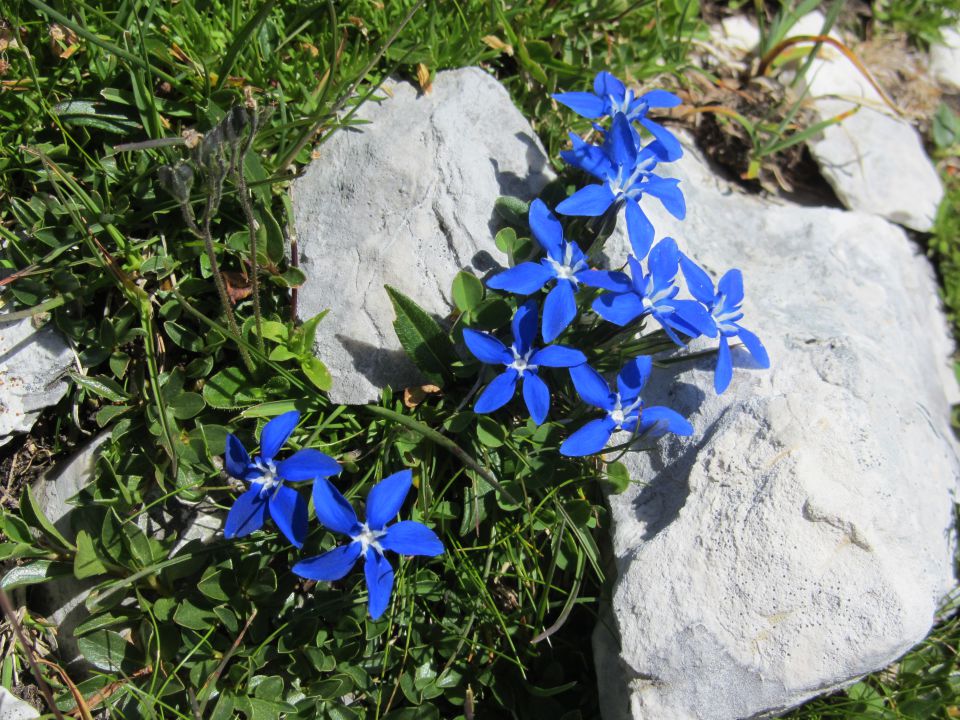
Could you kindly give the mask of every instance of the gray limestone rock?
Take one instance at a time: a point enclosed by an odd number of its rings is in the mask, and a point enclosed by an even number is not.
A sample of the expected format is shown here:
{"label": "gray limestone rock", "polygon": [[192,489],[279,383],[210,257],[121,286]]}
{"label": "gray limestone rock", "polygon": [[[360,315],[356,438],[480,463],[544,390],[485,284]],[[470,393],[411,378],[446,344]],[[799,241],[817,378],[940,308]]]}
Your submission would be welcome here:
{"label": "gray limestone rock", "polygon": [[375,400],[383,386],[401,387],[418,382],[418,374],[403,352],[392,327],[395,315],[383,285],[391,285],[441,318],[450,312],[449,291],[455,273],[466,268],[480,275],[498,266],[491,254],[496,226],[493,203],[500,194],[532,199],[553,176],[540,141],[501,85],[478,67],[438,73],[430,94],[423,94],[406,82],[388,82],[384,89],[389,98],[364,105],[356,117],[370,123],[336,133],[322,148],[319,156],[293,185],[292,195],[301,266],[309,279],[300,292],[298,312],[304,320],[327,308],[330,312],[318,327],[316,353],[329,367],[333,379],[332,400],[344,403],[363,403]]}
{"label": "gray limestone rock", "polygon": [[0,720],[30,720],[40,717],[40,713],[33,706],[17,697],[4,687],[0,686]]}
{"label": "gray limestone rock", "polygon": [[41,410],[57,403],[66,391],[68,385],[60,378],[72,363],[73,353],[53,327],[36,328],[32,320],[28,318],[13,322],[4,322],[0,313],[0,445],[6,444],[15,433],[29,432]]}
{"label": "gray limestone rock", "polygon": [[952,28],[943,28],[942,33],[942,42],[933,44],[930,49],[930,71],[935,80],[941,84],[947,91],[955,93],[960,91],[960,25]]}
{"label": "gray limestone rock", "polygon": [[[735,374],[729,390],[717,398],[712,386],[713,356],[653,372],[645,402],[674,408],[692,420],[694,437],[662,439],[649,453],[629,453],[625,460],[635,484],[610,499],[616,572],[611,615],[597,627],[594,642],[605,720],[731,719],[770,716],[892,662],[927,634],[941,598],[954,587],[952,514],[960,467],[948,417],[958,389],[947,360],[952,350],[929,263],[898,227],[866,213],[791,206],[744,195],[721,183],[690,149],[674,170],[687,197],[688,219],[678,223],[652,203],[646,205],[660,236],[669,234],[716,278],[731,266],[743,269],[746,288],[743,325],[759,334],[771,355],[771,370],[751,369],[747,352],[734,349]],[[607,244],[610,258],[622,261],[627,245],[619,234]]]}

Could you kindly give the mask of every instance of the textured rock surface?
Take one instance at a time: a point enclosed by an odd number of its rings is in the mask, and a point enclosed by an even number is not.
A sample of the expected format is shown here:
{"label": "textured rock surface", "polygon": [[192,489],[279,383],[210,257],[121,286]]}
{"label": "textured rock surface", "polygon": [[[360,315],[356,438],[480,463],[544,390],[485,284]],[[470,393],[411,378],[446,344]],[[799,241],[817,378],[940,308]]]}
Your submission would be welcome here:
{"label": "textured rock surface", "polygon": [[943,42],[932,45],[930,49],[930,71],[934,78],[938,82],[947,90],[953,92],[960,92],[960,26],[953,28],[945,28],[942,32]]}
{"label": "textured rock surface", "polygon": [[[851,62],[832,46],[825,45],[805,76],[815,108],[821,119],[832,118],[858,108],[855,113],[838,124],[827,127],[822,134],[808,141],[808,145],[823,174],[845,207],[877,215],[912,229],[925,232],[931,230],[943,191],[936,171],[925,151],[920,135],[906,119],[895,116],[877,92]],[[817,11],[807,16],[791,29],[791,35],[819,34],[823,25],[823,16]]]}
{"label": "textured rock surface", "polygon": [[58,402],[65,393],[68,385],[59,378],[70,366],[73,356],[68,346],[52,327],[45,327],[37,330],[29,318],[12,323],[0,323],[0,445],[6,444],[14,433],[29,432],[41,410]]}
{"label": "textured rock surface", "polygon": [[[747,718],[776,712],[888,664],[927,634],[940,598],[952,588],[952,503],[960,470],[949,424],[949,406],[958,392],[947,362],[951,350],[931,268],[899,227],[867,214],[773,204],[726,188],[689,152],[676,169],[688,200],[688,220],[679,224],[650,204],[657,232],[673,236],[716,277],[731,265],[743,269],[746,283],[745,326],[759,333],[774,364],[769,371],[736,369],[728,392],[717,398],[712,389],[712,358],[653,372],[646,401],[671,406],[692,419],[695,437],[661,441],[651,453],[626,456],[635,485],[610,501],[617,577],[609,622],[599,625],[594,638],[605,719]],[[749,367],[749,355],[735,349],[734,364]],[[610,255],[623,254],[613,238]]]}
{"label": "textured rock surface", "polygon": [[390,284],[439,317],[448,314],[451,280],[460,269],[471,268],[479,275],[497,265],[492,258],[495,198],[506,193],[532,199],[553,176],[540,142],[503,87],[482,70],[470,68],[437,74],[431,94],[420,94],[408,83],[389,83],[385,89],[390,97],[381,104],[367,103],[357,115],[371,124],[335,134],[293,188],[294,216],[302,268],[310,279],[300,292],[299,314],[306,319],[326,308],[331,312],[319,325],[316,351],[333,375],[332,399],[338,403],[372,402],[387,383],[397,388],[418,381],[418,375],[397,342],[392,325],[395,313],[382,286]]}
{"label": "textured rock surface", "polygon": [[0,686],[0,720],[31,720],[34,718],[39,718],[40,714],[33,706],[17,697],[4,687]]}

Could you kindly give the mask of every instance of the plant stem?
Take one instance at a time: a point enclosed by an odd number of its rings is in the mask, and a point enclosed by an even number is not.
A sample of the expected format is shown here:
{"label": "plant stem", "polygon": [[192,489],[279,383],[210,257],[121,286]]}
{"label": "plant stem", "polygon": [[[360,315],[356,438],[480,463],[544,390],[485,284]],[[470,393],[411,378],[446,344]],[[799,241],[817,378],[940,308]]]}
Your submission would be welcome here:
{"label": "plant stem", "polygon": [[258,127],[258,117],[255,107],[249,113],[251,126],[248,135],[240,152],[235,170],[239,189],[239,198],[248,225],[252,295],[257,341],[257,345],[260,351],[264,352],[264,342],[262,332],[262,320],[259,289],[256,228],[256,223],[252,210],[251,203],[245,177],[245,169],[244,164],[246,156],[252,146]]}

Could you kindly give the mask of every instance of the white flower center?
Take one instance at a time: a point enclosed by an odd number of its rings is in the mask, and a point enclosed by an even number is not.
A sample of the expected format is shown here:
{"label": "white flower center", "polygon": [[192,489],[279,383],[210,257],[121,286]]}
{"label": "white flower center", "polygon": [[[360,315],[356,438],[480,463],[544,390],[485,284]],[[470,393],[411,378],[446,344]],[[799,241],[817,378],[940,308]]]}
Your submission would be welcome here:
{"label": "white flower center", "polygon": [[638,415],[638,410],[642,405],[642,400],[638,397],[629,406],[623,407],[620,393],[617,393],[613,409],[608,412],[608,417],[615,422],[617,430],[621,429],[624,423]]}
{"label": "white flower center", "polygon": [[583,259],[573,262],[573,248],[572,244],[567,243],[565,247],[563,264],[548,256],[546,259],[555,273],[558,279],[564,279],[572,281],[576,285],[580,284],[575,275],[579,272],[587,267],[586,263]]}
{"label": "white flower center", "polygon": [[263,497],[275,491],[275,488],[282,484],[282,479],[278,478],[276,466],[272,460],[265,460],[261,457],[257,457],[254,462],[255,467],[262,471],[263,475],[253,481],[261,485],[260,496]]}
{"label": "white flower center", "polygon": [[533,348],[529,349],[523,356],[519,354],[515,346],[511,346],[511,350],[513,354],[514,358],[513,362],[507,366],[516,370],[521,378],[525,371],[535,371],[538,366],[528,362],[533,352]]}
{"label": "white flower center", "polygon": [[356,535],[350,537],[353,541],[361,543],[361,555],[365,555],[368,548],[373,547],[379,554],[383,555],[383,549],[378,540],[387,534],[386,530],[371,530],[366,523],[361,524],[361,532]]}
{"label": "white flower center", "polygon": [[607,95],[611,106],[611,117],[615,112],[620,112],[626,114],[633,99],[633,91],[629,89],[626,92],[622,101],[618,102],[613,95]]}
{"label": "white flower center", "polygon": [[735,323],[742,315],[738,306],[727,307],[726,297],[721,296],[720,300],[712,309],[711,314],[719,331],[725,333],[737,334],[738,329]]}

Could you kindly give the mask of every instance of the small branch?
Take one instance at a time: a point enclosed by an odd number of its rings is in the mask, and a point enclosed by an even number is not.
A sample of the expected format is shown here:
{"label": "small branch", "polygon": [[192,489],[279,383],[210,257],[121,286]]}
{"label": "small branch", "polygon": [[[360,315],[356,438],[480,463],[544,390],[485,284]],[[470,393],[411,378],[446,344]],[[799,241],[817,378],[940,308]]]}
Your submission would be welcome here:
{"label": "small branch", "polygon": [[203,717],[203,712],[211,695],[205,692],[208,686],[215,685],[230,659],[236,651],[258,612],[257,608],[254,608],[240,632],[229,649],[224,655],[214,672],[210,675],[201,688],[200,693],[205,695],[197,713],[197,717]]}

